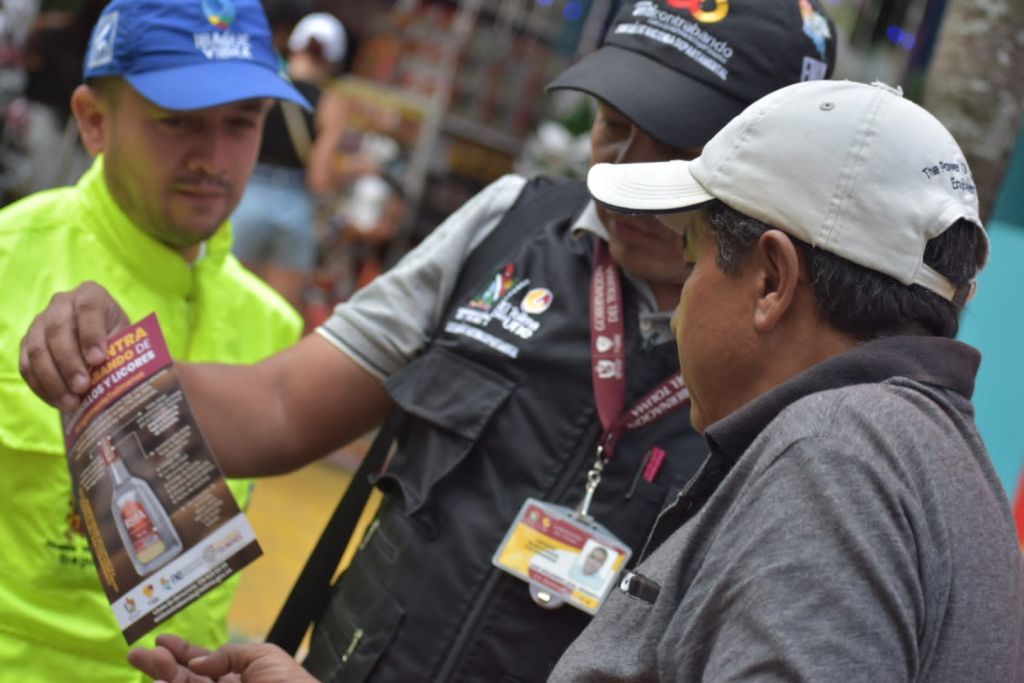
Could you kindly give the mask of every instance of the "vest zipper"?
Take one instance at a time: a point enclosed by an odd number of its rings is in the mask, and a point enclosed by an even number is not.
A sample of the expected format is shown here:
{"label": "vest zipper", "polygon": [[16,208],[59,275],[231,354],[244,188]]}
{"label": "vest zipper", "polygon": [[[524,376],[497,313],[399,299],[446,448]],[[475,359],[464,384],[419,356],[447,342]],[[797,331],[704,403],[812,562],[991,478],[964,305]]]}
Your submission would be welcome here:
{"label": "vest zipper", "polygon": [[[451,681],[452,674],[461,659],[468,639],[476,635],[477,627],[485,608],[489,603],[503,572],[492,565],[484,584],[466,617],[458,634],[434,679],[439,682]],[[582,449],[553,488],[544,495],[544,500],[555,501],[562,500],[566,493],[573,484],[578,473],[593,455],[590,449]],[[595,419],[597,408],[591,408],[585,420],[587,424],[596,425],[598,429],[591,428],[587,443],[596,443],[601,433],[599,421]],[[565,605],[564,609],[575,609]]]}

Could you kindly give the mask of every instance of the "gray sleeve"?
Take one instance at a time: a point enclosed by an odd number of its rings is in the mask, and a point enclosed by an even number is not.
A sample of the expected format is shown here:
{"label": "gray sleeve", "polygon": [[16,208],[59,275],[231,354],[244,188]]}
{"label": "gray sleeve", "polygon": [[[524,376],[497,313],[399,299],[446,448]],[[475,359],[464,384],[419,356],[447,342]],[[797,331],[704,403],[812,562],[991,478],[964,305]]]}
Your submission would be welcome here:
{"label": "gray sleeve", "polygon": [[669,628],[660,648],[665,661],[673,661],[673,650],[698,651],[704,680],[869,681],[916,681],[921,657],[917,644],[926,609],[916,549],[921,542],[937,542],[924,528],[921,511],[900,475],[870,450],[824,438],[805,438],[789,446],[732,504],[719,536],[710,546],[699,575],[673,620],[680,629]]}
{"label": "gray sleeve", "polygon": [[316,331],[376,377],[385,378],[411,361],[422,349],[439,322],[466,258],[494,229],[519,195],[527,179],[516,175],[507,175],[495,181],[456,211],[391,269],[360,290],[348,301],[338,305],[330,318]]}

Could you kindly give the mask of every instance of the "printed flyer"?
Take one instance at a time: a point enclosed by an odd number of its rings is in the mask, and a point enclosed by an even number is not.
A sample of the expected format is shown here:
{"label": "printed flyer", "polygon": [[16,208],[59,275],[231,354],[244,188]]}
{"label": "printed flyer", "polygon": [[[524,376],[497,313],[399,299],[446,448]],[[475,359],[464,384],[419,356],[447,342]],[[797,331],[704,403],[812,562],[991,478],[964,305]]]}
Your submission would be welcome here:
{"label": "printed flyer", "polygon": [[64,434],[74,494],[99,575],[127,642],[131,643],[263,554],[250,524],[237,505],[189,407],[155,315],[108,339],[107,361],[93,372],[89,394],[75,412],[64,416]]}

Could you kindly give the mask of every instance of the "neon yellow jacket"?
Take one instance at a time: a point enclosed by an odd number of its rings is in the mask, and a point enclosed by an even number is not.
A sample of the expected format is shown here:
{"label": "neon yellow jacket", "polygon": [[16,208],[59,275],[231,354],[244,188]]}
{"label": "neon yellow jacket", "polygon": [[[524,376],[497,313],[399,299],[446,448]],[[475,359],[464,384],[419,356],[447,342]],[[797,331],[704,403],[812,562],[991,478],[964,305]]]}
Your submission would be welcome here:
{"label": "neon yellow jacket", "polygon": [[[96,280],[110,291],[134,321],[155,310],[173,356],[180,360],[252,363],[295,342],[302,328],[298,314],[230,254],[231,230],[227,224],[208,240],[205,253],[190,266],[179,254],[146,235],[122,213],[106,189],[100,157],[76,186],[41,192],[0,210],[0,290],[3,302],[0,317],[0,683],[22,683],[66,681],[135,682],[145,678],[125,661],[128,650],[97,577],[85,538],[71,529],[72,500],[58,414],[33,395],[18,373],[19,342],[34,317],[44,308],[54,293],[70,289],[86,280]],[[157,631],[177,633],[206,647],[222,644],[227,640],[226,618],[237,576],[163,624]],[[242,504],[247,500],[249,481],[234,481],[231,486]],[[135,644],[152,647],[153,634]]]}

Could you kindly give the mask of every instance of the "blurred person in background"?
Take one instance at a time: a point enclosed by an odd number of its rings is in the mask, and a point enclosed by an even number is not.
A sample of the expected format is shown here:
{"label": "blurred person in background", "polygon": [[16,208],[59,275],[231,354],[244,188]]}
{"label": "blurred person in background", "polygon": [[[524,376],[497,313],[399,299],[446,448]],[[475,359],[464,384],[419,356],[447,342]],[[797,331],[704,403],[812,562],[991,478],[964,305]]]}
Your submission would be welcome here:
{"label": "blurred person in background", "polygon": [[[295,342],[302,328],[298,316],[275,292],[244,268],[230,252],[231,232],[227,223],[256,161],[265,115],[275,97],[309,106],[299,93],[279,75],[266,20],[258,0],[235,0],[230,24],[208,14],[202,0],[114,0],[95,26],[84,64],[85,83],[76,87],[70,101],[84,145],[96,160],[76,185],[37,193],[0,210],[0,289],[5,292],[4,314],[0,320],[0,348],[13,350],[23,327],[59,291],[92,279],[113,291],[136,319],[155,311],[174,356],[191,360],[253,363]],[[26,683],[61,681],[141,682],[143,676],[126,662],[128,647],[100,582],[74,505],[58,412],[39,401],[19,378],[13,352],[0,355],[0,500],[0,681]],[[237,581],[233,578],[168,621],[164,626],[215,646],[227,638],[227,612]],[[251,485],[237,479],[229,484],[244,508]],[[223,50],[201,50],[215,39]],[[230,44],[249,46],[244,50],[229,50]]]}
{"label": "blurred person in background", "polygon": [[26,195],[43,189],[75,182],[90,165],[91,159],[80,143],[70,107],[71,94],[81,81],[83,61],[91,30],[108,0],[72,0],[67,2],[43,1],[27,41],[24,59],[27,80],[24,94],[28,115],[23,143],[27,167],[26,174],[18,188],[18,195]]}
{"label": "blurred person in background", "polygon": [[23,96],[26,78],[24,66],[24,48],[38,10],[39,0],[7,0],[0,4],[0,206],[19,196],[29,171],[24,155],[24,140],[27,127],[27,103]]}
{"label": "blurred person in background", "polygon": [[[380,425],[390,413],[399,417],[397,447],[376,479],[385,499],[358,551],[323,603],[303,666],[320,680],[542,680],[591,616],[496,568],[491,560],[528,497],[567,507],[581,503],[587,482],[600,479],[586,512],[637,553],[657,517],[705,460],[707,447],[682,414],[687,402],[668,319],[688,273],[681,238],[649,217],[622,215],[596,207],[580,182],[506,175],[467,202],[403,259],[336,309],[331,319],[290,350],[252,366],[177,364],[205,433],[226,472],[267,475],[296,469]],[[757,97],[794,82],[829,76],[835,60],[834,28],[817,0],[734,0],[707,12],[695,4],[639,1],[624,4],[601,47],[568,69],[550,87],[582,90],[599,100],[590,139],[593,164],[695,157],[713,134]],[[58,297],[30,328],[22,344],[22,375],[47,401],[70,408],[77,404],[90,363],[107,332],[128,322],[115,300],[93,284]],[[248,668],[246,681],[301,679],[304,671],[280,649],[265,645],[229,646],[234,670],[270,664],[260,675]],[[178,638],[165,638],[155,650],[135,650],[132,661],[154,677],[185,681],[183,666],[197,649]]]}
{"label": "blurred person in background", "polygon": [[[329,274],[331,291],[337,302],[348,298],[356,291],[370,282],[382,272],[389,245],[398,232],[406,216],[407,204],[402,186],[390,173],[365,172],[352,180],[338,201],[328,224],[332,230],[324,245],[324,262],[322,270]],[[376,164],[374,160],[366,159],[366,164]]]}
{"label": "blurred person in background", "polygon": [[287,42],[287,72],[294,85],[316,107],[313,113],[304,112],[293,103],[281,102],[268,113],[259,160],[242,200],[232,218],[235,233],[234,252],[246,265],[282,295],[298,310],[303,310],[303,297],[317,259],[317,204],[338,189],[332,168],[334,156],[345,130],[345,109],[334,98],[324,97],[323,91],[339,73],[348,49],[348,38],[342,23],[330,13],[316,12],[305,16],[293,27]]}
{"label": "blurred person in background", "polygon": [[0,38],[4,52],[12,52],[16,54],[23,48],[33,22],[39,11],[40,0],[5,0],[0,7]]}

